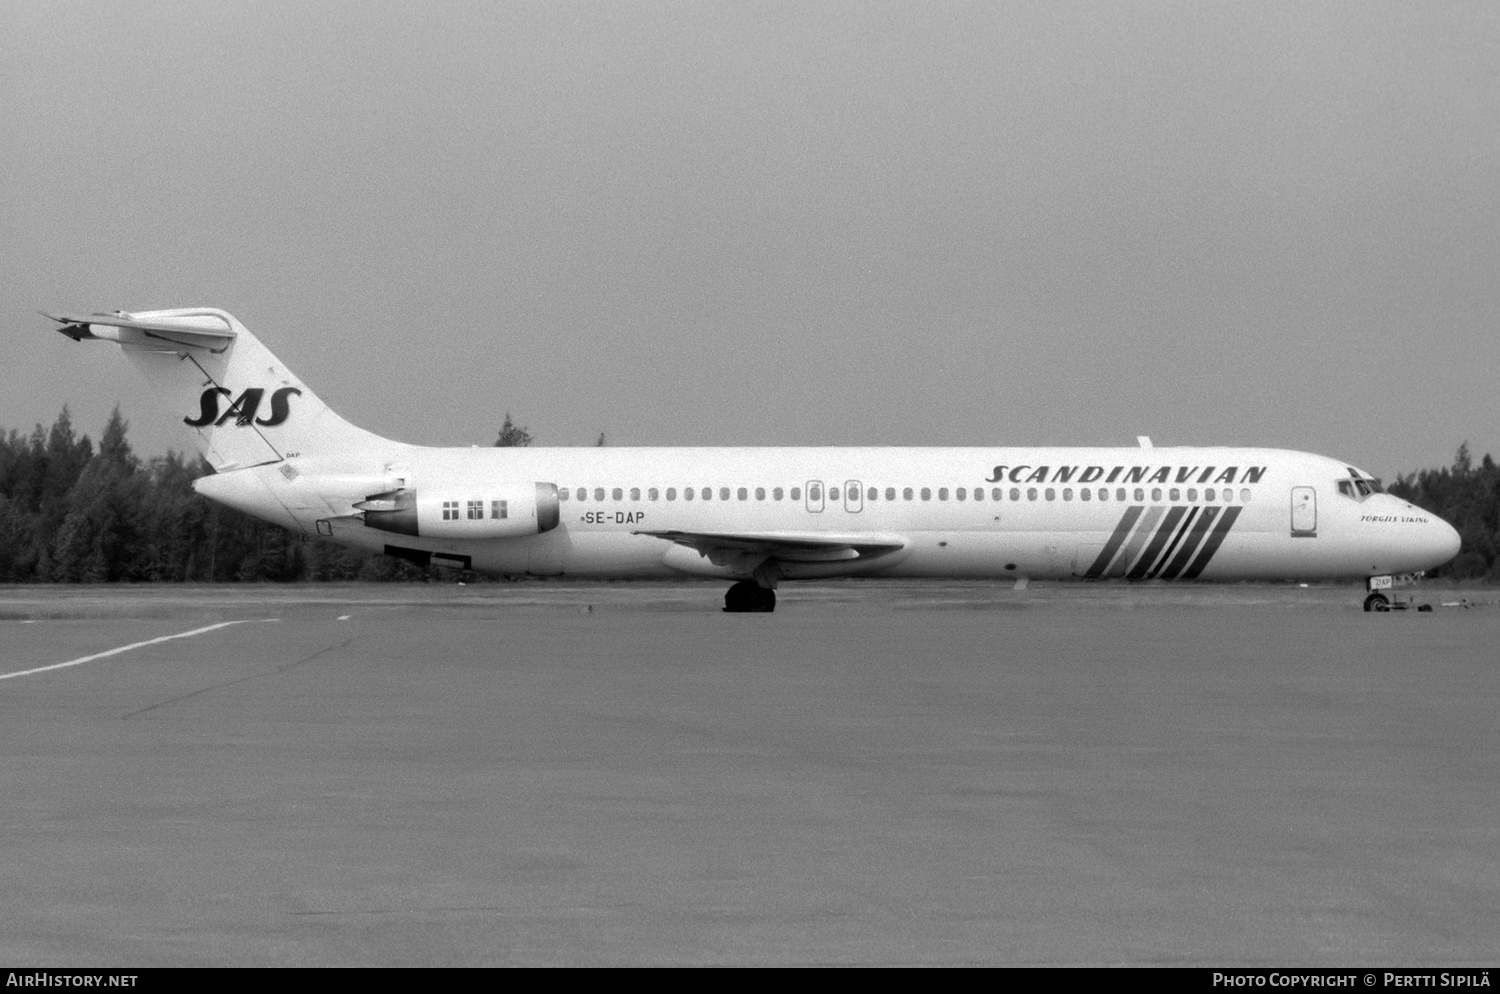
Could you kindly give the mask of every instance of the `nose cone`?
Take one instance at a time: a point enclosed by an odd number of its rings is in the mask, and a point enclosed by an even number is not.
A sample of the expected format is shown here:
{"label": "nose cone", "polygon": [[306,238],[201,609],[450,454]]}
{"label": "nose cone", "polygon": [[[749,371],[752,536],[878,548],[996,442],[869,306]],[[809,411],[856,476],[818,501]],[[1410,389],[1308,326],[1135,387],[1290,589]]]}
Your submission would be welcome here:
{"label": "nose cone", "polygon": [[1441,519],[1434,518],[1431,524],[1431,533],[1429,539],[1433,560],[1433,567],[1442,565],[1453,559],[1460,552],[1461,542],[1459,534],[1451,525]]}

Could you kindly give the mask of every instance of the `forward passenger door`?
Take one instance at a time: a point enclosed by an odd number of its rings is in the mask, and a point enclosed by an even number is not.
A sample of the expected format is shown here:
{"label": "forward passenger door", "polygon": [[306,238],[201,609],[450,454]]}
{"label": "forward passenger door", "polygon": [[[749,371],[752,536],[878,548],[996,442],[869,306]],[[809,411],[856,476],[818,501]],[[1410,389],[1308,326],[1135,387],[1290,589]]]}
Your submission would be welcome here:
{"label": "forward passenger door", "polygon": [[1291,536],[1296,537],[1316,537],[1316,507],[1315,488],[1308,486],[1292,487],[1291,496]]}

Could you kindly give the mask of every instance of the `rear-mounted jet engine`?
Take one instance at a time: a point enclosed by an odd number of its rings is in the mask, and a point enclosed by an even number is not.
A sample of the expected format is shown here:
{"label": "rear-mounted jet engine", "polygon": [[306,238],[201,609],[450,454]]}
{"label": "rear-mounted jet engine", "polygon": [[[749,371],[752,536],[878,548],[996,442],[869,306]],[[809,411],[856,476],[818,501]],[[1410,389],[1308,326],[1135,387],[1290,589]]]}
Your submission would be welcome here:
{"label": "rear-mounted jet engine", "polygon": [[427,538],[464,539],[497,539],[535,535],[556,528],[560,520],[560,509],[556,486],[548,482],[531,485],[465,488],[471,495],[477,488],[482,495],[470,496],[462,492],[435,495],[413,488],[401,488],[371,495],[353,506],[362,512],[365,526],[384,531]]}

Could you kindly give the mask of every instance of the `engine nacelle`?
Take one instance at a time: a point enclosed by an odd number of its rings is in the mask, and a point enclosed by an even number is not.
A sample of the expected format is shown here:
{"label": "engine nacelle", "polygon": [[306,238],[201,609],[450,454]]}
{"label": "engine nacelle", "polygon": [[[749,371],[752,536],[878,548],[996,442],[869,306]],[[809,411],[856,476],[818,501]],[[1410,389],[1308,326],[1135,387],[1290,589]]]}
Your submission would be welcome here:
{"label": "engine nacelle", "polygon": [[498,539],[534,535],[556,528],[561,518],[556,485],[548,483],[530,484],[456,487],[431,490],[405,487],[369,496],[353,506],[362,512],[366,527],[424,538],[461,539]]}

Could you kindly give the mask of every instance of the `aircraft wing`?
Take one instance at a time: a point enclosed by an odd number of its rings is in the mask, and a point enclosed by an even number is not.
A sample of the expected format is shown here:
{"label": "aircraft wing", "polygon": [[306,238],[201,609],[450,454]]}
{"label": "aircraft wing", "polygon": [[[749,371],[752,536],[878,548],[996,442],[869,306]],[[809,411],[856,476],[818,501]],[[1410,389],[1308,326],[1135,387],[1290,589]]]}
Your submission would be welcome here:
{"label": "aircraft wing", "polygon": [[[138,319],[126,314],[103,314],[81,315],[65,313],[55,314],[42,312],[44,316],[63,325],[58,331],[76,341],[91,338],[100,338],[121,342],[125,341],[117,331],[111,332],[102,329],[130,329],[144,333],[145,338],[162,340],[178,345],[221,351],[236,337],[236,331],[220,320],[208,316],[183,318],[175,321]],[[217,321],[220,326],[203,322]]]}
{"label": "aircraft wing", "polygon": [[865,533],[852,534],[776,532],[759,533],[745,532],[696,532],[673,530],[641,530],[632,533],[661,538],[695,550],[715,564],[723,565],[751,555],[788,562],[819,563],[850,562],[872,559],[906,548],[906,541],[896,536]]}

